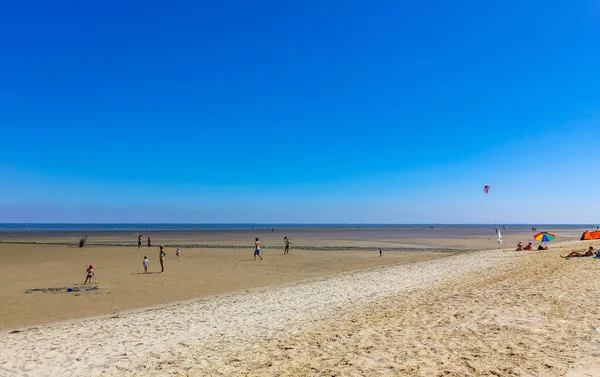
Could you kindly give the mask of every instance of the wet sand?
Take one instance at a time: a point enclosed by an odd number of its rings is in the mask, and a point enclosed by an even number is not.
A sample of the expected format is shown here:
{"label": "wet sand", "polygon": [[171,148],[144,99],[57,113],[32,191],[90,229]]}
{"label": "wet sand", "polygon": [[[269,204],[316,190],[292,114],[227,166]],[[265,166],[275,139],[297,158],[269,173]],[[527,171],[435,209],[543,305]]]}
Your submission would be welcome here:
{"label": "wet sand", "polygon": [[[153,246],[163,244],[171,246],[252,248],[254,237],[259,237],[266,244],[274,248],[283,248],[283,237],[289,237],[297,248],[314,250],[332,248],[342,249],[347,248],[367,249],[380,247],[400,250],[433,249],[458,249],[479,250],[497,247],[497,237],[493,228],[389,228],[384,229],[277,229],[273,232],[267,229],[255,230],[238,230],[212,231],[195,230],[173,231],[138,231],[142,235],[143,247],[147,245],[147,237],[151,236]],[[58,231],[54,232],[0,232],[0,243],[20,242],[76,245],[81,237],[88,236],[87,244],[92,245],[137,245],[137,232],[129,231],[107,231],[67,232]],[[527,242],[531,240],[534,233],[530,228],[509,228],[502,231],[503,247],[513,246],[520,240]],[[543,229],[557,234],[558,240],[566,240],[577,239],[585,229]]]}
{"label": "wet sand", "polygon": [[[135,247],[91,246],[82,248],[59,245],[41,245],[7,244],[1,243],[0,248],[0,307],[0,330],[97,315],[185,300],[252,288],[279,284],[324,276],[336,273],[440,257],[449,253],[415,252],[386,252],[382,259],[376,251],[353,251],[293,250],[287,255],[282,255],[282,250],[262,250],[263,260],[253,261],[253,248],[235,249],[184,248],[179,259],[175,258],[175,248],[166,248],[165,273],[161,274],[157,247],[139,250]],[[98,280],[98,290],[83,292],[66,292],[67,288],[79,288],[84,281],[86,268],[89,263],[94,265],[95,275],[94,280]],[[149,274],[143,274],[142,259],[147,255],[150,262]],[[33,289],[50,290],[25,293]]]}

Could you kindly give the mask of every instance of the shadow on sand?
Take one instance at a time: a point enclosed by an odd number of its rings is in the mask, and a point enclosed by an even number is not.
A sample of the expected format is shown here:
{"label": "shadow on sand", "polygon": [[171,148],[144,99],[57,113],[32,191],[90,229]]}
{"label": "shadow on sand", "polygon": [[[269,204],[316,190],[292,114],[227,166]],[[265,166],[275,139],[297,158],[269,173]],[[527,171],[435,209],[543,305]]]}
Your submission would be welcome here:
{"label": "shadow on sand", "polygon": [[55,293],[80,292],[84,292],[97,290],[100,288],[95,285],[81,285],[79,286],[69,287],[65,287],[37,288],[28,290],[24,293],[28,294],[36,292],[47,293],[52,293],[57,294]]}

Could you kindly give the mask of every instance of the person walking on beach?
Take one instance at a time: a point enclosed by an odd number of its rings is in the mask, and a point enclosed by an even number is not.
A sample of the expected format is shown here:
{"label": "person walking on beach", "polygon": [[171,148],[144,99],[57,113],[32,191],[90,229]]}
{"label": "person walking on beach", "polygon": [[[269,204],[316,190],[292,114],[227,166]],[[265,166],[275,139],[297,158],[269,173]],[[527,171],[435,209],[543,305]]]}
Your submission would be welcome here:
{"label": "person walking on beach", "polygon": [[151,238],[152,237],[148,236],[147,243],[147,247],[150,248],[151,246]]}
{"label": "person walking on beach", "polygon": [[254,256],[254,260],[255,262],[257,255],[261,260],[263,259],[261,255],[260,257],[260,250],[261,246],[264,247],[264,245],[260,242],[258,236],[255,240],[255,247]]}
{"label": "person walking on beach", "polygon": [[142,246],[142,236],[140,233],[138,236],[138,248],[139,250]]}
{"label": "person walking on beach", "polygon": [[86,278],[83,284],[84,285],[88,284],[88,281],[90,286],[92,283],[92,278],[94,275],[93,265],[91,263],[86,270]]}
{"label": "person walking on beach", "polygon": [[160,245],[159,257],[161,268],[161,273],[164,272],[164,257],[166,256],[166,252],[164,250],[164,246],[162,245]]}
{"label": "person walking on beach", "polygon": [[383,249],[379,248],[379,256],[382,257],[382,250]]}
{"label": "person walking on beach", "polygon": [[149,261],[145,255],[144,258],[143,262],[144,272],[147,274],[148,273]]}
{"label": "person walking on beach", "polygon": [[284,255],[288,254],[290,250],[290,245],[292,244],[289,238],[285,237],[284,240],[285,244]]}
{"label": "person walking on beach", "polygon": [[180,254],[180,250],[179,246],[176,250],[176,257],[179,258]]}

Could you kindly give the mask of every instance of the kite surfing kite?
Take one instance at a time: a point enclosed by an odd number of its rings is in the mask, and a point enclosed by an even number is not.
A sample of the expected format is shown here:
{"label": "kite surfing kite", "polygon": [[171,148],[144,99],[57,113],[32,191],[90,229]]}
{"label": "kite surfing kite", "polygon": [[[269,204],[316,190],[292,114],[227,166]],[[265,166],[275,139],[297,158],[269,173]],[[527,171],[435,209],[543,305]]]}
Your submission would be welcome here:
{"label": "kite surfing kite", "polygon": [[483,190],[485,194],[489,194],[489,190],[491,187],[491,185],[489,184],[487,184],[485,185]]}

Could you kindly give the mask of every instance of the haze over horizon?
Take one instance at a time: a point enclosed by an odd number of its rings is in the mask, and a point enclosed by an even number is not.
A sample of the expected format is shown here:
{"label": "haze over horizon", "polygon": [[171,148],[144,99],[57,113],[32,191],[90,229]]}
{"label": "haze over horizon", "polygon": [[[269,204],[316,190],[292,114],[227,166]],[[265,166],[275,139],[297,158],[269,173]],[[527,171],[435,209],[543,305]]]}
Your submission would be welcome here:
{"label": "haze over horizon", "polygon": [[[185,1],[177,6],[163,1],[56,4],[11,2],[0,16],[4,58],[0,60],[0,121],[4,143],[0,151],[0,222],[127,223],[284,223],[591,224],[598,223],[600,179],[594,170],[599,153],[594,135],[600,130],[600,3],[587,1],[547,1],[484,3],[473,0],[445,4],[393,2],[246,2],[231,0],[215,4]],[[488,196],[482,192],[484,184],[493,185]]]}

